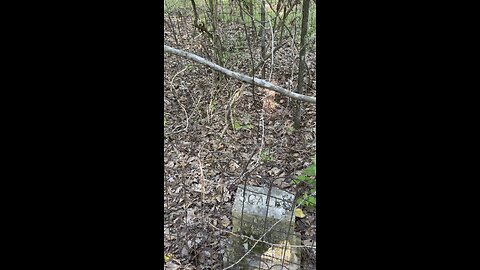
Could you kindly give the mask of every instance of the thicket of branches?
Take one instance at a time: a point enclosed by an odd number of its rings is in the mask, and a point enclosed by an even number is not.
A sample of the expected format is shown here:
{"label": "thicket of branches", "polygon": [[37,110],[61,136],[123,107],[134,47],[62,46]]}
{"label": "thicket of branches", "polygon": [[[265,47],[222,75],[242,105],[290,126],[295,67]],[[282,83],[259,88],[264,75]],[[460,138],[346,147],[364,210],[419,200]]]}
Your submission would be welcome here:
{"label": "thicket of branches", "polygon": [[[255,87],[265,88],[286,95],[294,100],[294,127],[298,129],[301,123],[301,101],[317,103],[313,93],[305,96],[305,89],[311,82],[310,70],[305,60],[308,50],[316,40],[315,29],[315,13],[311,11],[309,0],[209,0],[171,0],[165,2],[165,19],[166,27],[171,30],[175,43],[164,46],[165,53],[174,53],[214,69],[221,73],[217,73],[215,79],[220,85],[224,75],[252,84],[252,91],[254,95],[258,92]],[[291,75],[290,82],[296,81],[296,85],[290,84],[287,89],[271,82],[273,73],[275,69],[277,51],[286,45],[290,47],[298,63],[291,63]],[[201,40],[200,45],[206,60],[190,53],[182,48],[178,41],[184,27],[193,27],[198,30],[198,34],[204,36]],[[248,51],[248,68],[250,73],[245,75],[231,70],[229,66],[235,66],[232,48],[237,47],[240,42]],[[238,32],[233,35],[227,35],[221,31],[224,26],[231,23],[239,25]],[[187,20],[189,15],[193,20]]]}

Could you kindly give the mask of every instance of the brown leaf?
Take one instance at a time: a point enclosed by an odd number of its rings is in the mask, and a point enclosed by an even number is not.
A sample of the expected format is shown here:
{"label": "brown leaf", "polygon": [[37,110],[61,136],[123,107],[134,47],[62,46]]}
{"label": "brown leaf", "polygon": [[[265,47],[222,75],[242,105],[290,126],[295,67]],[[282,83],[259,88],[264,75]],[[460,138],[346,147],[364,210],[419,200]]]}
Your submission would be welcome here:
{"label": "brown leaf", "polygon": [[278,105],[275,101],[276,92],[266,89],[265,88],[266,95],[263,100],[263,109],[267,112],[271,114],[275,112]]}
{"label": "brown leaf", "polygon": [[222,226],[226,228],[230,223],[230,221],[224,214],[221,218],[221,220]]}

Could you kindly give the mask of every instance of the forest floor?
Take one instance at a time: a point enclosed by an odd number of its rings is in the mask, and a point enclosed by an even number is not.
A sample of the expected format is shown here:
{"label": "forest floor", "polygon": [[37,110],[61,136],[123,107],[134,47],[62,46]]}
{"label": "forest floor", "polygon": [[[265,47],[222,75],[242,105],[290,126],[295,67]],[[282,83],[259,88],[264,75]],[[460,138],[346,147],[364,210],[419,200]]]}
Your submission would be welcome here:
{"label": "forest floor", "polygon": [[[295,194],[299,187],[292,184],[292,179],[312,163],[312,158],[316,152],[316,104],[303,103],[302,128],[293,130],[293,111],[292,102],[289,98],[260,89],[228,78],[222,78],[221,83],[216,83],[216,73],[208,68],[184,58],[164,53],[164,105],[165,111],[164,144],[164,234],[164,251],[169,260],[165,269],[221,269],[224,245],[232,226],[231,215],[234,194],[238,186],[246,181],[248,185],[261,186],[272,185]],[[171,22],[177,27],[171,29],[165,21],[164,36],[166,45],[199,55],[213,61],[213,52],[205,35],[194,30],[190,18],[172,18]],[[222,27],[220,32],[229,55],[226,68],[248,75],[251,71],[251,58],[245,37],[240,37],[244,30],[242,25],[229,24]],[[270,81],[295,92],[298,63],[297,49],[287,44],[277,51]],[[302,243],[308,245],[315,241],[316,225],[316,209],[304,209],[305,218],[296,218],[296,229],[302,236]],[[314,96],[316,91],[316,53],[314,43],[308,54],[307,61],[310,72],[307,88],[303,94]],[[303,260],[312,260],[315,249],[305,249]],[[270,76],[270,61],[266,64],[267,76]]]}

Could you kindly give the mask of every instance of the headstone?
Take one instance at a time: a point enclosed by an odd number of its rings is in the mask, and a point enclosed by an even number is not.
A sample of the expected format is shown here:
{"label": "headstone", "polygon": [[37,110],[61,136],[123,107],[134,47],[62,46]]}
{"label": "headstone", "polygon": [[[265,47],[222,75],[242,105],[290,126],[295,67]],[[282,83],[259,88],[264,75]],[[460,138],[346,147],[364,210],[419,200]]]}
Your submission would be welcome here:
{"label": "headstone", "polygon": [[[258,239],[265,234],[265,236],[255,246],[256,241],[232,235],[229,239],[229,246],[226,247],[226,252],[224,256],[224,268],[234,264],[241,258],[255,245],[251,252],[231,269],[286,269],[291,270],[300,269],[300,249],[292,246],[300,245],[300,237],[294,233],[295,218],[292,213],[294,205],[294,195],[276,188],[272,188],[269,194],[269,189],[262,187],[247,186],[244,193],[244,186],[239,186],[236,193],[232,213],[232,223],[233,227],[232,232],[237,235],[241,235]],[[269,232],[269,230],[276,222],[277,224]],[[277,244],[273,246],[266,243]]]}

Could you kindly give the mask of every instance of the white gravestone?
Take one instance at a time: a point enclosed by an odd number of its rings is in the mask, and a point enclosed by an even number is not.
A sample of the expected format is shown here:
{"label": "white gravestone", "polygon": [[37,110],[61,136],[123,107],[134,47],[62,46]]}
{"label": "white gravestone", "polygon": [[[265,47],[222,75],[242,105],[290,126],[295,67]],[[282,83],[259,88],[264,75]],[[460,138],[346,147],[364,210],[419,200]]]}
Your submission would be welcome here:
{"label": "white gravestone", "polygon": [[[231,269],[283,269],[294,270],[300,268],[300,249],[291,246],[296,245],[300,245],[300,240],[298,236],[294,234],[295,217],[292,213],[293,209],[294,195],[276,188],[272,188],[269,195],[269,189],[262,187],[246,186],[246,190],[244,193],[244,186],[239,186],[236,193],[232,213],[232,217],[233,233],[258,239],[264,234],[266,235],[260,240],[268,243],[259,242],[245,258]],[[224,267],[228,267],[239,260],[243,256],[254,246],[256,241],[232,235],[224,257]],[[275,244],[279,246],[272,246],[266,243]],[[276,222],[277,224],[270,231],[270,229]],[[285,267],[281,267],[282,263]]]}

